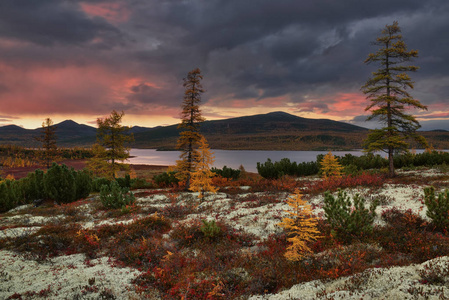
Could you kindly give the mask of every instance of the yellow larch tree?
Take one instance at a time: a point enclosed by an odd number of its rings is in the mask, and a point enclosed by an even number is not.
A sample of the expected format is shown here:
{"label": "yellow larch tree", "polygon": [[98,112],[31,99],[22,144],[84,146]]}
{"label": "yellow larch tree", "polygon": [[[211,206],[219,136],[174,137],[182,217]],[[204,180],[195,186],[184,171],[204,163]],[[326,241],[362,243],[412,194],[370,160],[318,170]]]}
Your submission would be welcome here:
{"label": "yellow larch tree", "polygon": [[289,217],[285,217],[278,225],[286,230],[290,236],[287,240],[292,243],[287,249],[285,256],[288,260],[295,261],[301,260],[306,254],[311,252],[310,248],[307,245],[308,242],[315,240],[320,237],[320,233],[317,227],[317,219],[312,214],[311,206],[302,200],[300,191],[296,190],[294,194],[289,199],[287,203],[291,207],[291,211],[286,211],[289,215]]}
{"label": "yellow larch tree", "polygon": [[[124,111],[118,112],[113,110],[110,116],[105,118],[98,118],[97,123],[98,127],[97,132],[97,142],[93,147],[94,157],[92,157],[88,163],[88,168],[96,173],[109,178],[115,178],[117,172],[122,169],[129,169],[128,165],[124,163],[129,157],[130,148],[126,144],[134,140],[133,135],[128,133],[130,128],[120,124],[124,115]],[[122,161],[119,165],[118,161]]]}
{"label": "yellow larch tree", "polygon": [[324,178],[333,177],[341,177],[343,168],[336,157],[329,151],[323,158],[320,164],[321,164],[321,171]]}
{"label": "yellow larch tree", "polygon": [[205,137],[201,135],[199,142],[199,146],[198,150],[195,154],[194,164],[193,167],[194,171],[191,175],[191,181],[190,185],[189,190],[199,192],[199,198],[202,198],[204,192],[209,192],[216,193],[217,188],[212,185],[212,177],[216,174],[210,170],[210,169],[214,162],[213,152],[211,152],[209,146]]}

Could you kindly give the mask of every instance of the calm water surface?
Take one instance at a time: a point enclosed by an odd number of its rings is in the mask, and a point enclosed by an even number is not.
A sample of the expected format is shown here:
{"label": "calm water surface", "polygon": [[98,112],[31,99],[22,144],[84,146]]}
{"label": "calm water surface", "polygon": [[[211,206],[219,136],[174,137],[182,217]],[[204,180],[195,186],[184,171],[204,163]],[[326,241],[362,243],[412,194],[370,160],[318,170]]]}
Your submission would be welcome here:
{"label": "calm water surface", "polygon": [[[242,164],[246,170],[252,172],[257,172],[257,162],[265,163],[269,157],[273,161],[279,161],[283,158],[288,158],[293,162],[304,162],[315,161],[318,154],[327,154],[329,151],[267,151],[245,150],[211,150],[214,152],[215,160],[214,167],[221,168],[224,166],[230,167],[236,169]],[[129,163],[136,164],[163,165],[174,165],[179,158],[180,151],[157,151],[153,149],[131,149],[130,154],[133,158],[129,159]],[[343,156],[348,153],[357,156],[364,154],[360,151],[334,151],[333,154],[339,156]]]}

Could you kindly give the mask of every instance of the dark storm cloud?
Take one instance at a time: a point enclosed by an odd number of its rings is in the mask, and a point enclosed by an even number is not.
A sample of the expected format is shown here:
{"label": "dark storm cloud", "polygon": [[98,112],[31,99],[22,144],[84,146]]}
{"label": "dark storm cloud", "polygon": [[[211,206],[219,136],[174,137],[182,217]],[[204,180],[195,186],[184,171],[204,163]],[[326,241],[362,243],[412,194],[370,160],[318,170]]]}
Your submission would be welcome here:
{"label": "dark storm cloud", "polygon": [[[130,93],[127,98],[131,103],[140,104],[153,104],[157,103],[162,104],[166,104],[179,105],[182,95],[176,91],[160,88],[153,87],[148,85],[143,83],[130,87]],[[175,99],[175,103],[170,103]]]}
{"label": "dark storm cloud", "polygon": [[4,0],[0,2],[0,36],[33,42],[40,45],[51,46],[55,44],[68,45],[81,45],[90,42],[97,37],[103,39],[101,45],[105,46],[113,41],[116,43],[120,42],[121,36],[120,32],[115,28],[100,18],[88,18],[74,3],[74,1],[60,0],[41,0],[37,1],[21,0]]}
{"label": "dark storm cloud", "polygon": [[[172,67],[178,66],[178,72],[184,66],[184,72],[189,69],[189,62],[199,66],[207,73],[210,93],[216,92],[227,93],[241,99],[256,97],[262,98],[275,97],[292,93],[321,93],[316,87],[321,84],[330,84],[336,91],[345,88],[357,91],[373,70],[363,65],[363,61],[369,52],[376,51],[370,45],[383,27],[397,19],[405,19],[409,15],[413,15],[432,10],[432,5],[439,6],[438,1],[431,1],[424,5],[421,1],[378,1],[374,2],[346,1],[325,1],[324,6],[322,1],[258,1],[257,5],[251,2],[233,1],[173,1],[165,5],[165,10],[157,9],[158,16],[153,15],[155,22],[167,24],[171,31],[176,33],[177,40],[168,39],[166,45],[163,39],[158,51],[146,53],[145,59],[148,63],[156,58],[165,62]],[[297,101],[302,101],[303,97],[296,97]],[[158,6],[154,2],[150,6]]]}

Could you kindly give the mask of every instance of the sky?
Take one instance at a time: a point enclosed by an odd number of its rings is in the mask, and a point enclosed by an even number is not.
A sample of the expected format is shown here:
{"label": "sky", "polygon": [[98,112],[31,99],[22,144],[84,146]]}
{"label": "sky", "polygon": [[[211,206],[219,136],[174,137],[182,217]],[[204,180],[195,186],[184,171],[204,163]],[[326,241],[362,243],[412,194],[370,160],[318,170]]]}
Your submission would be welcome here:
{"label": "sky", "polygon": [[202,114],[208,120],[219,119],[281,111],[307,118],[326,118],[371,128],[376,124],[364,121],[369,114],[365,109],[369,102],[360,89],[378,66],[363,63],[369,54],[379,49],[373,43],[384,27],[397,20],[408,48],[418,50],[420,55],[412,62],[421,69],[409,75],[415,82],[415,88],[409,92],[429,109],[407,111],[417,117],[424,130],[449,128],[449,1],[445,0],[204,0],[86,0],[0,0],[0,126],[13,124],[27,128],[38,128],[47,116],[57,123],[67,119],[94,126],[97,118],[107,117],[112,110],[124,111],[123,125],[149,127],[179,123],[184,89],[182,84],[189,71],[199,67],[203,77]]}

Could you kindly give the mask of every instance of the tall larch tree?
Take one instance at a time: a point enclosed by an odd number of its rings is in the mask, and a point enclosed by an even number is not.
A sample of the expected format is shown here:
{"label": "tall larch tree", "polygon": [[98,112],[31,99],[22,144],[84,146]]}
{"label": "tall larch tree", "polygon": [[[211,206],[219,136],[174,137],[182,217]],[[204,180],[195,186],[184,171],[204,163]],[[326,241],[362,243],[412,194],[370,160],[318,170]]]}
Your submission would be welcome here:
{"label": "tall larch tree", "polygon": [[114,178],[117,171],[121,170],[121,168],[127,166],[122,163],[129,158],[129,148],[126,143],[133,141],[133,135],[128,133],[129,127],[121,125],[122,119],[124,115],[123,111],[119,113],[113,110],[110,116],[105,118],[98,118],[97,123],[98,127],[97,132],[97,144],[93,146],[94,156],[90,161],[88,165],[90,169],[97,173],[103,172],[103,175],[110,178]]}
{"label": "tall larch tree", "polygon": [[388,153],[389,165],[389,174],[392,178],[395,174],[393,160],[393,156],[395,152],[407,151],[409,146],[407,139],[411,138],[426,148],[427,144],[426,139],[415,132],[420,128],[419,123],[414,116],[406,113],[406,109],[413,108],[427,110],[426,106],[422,105],[419,101],[414,99],[405,89],[414,89],[413,81],[406,72],[414,72],[418,70],[417,66],[404,64],[418,56],[418,50],[412,50],[408,51],[407,47],[400,34],[401,30],[396,20],[392,25],[388,25],[382,30],[381,34],[373,44],[380,46],[377,52],[369,54],[365,62],[367,64],[375,63],[379,65],[379,69],[371,74],[372,76],[361,89],[371,102],[364,110],[372,112],[367,120],[375,119],[385,126],[380,129],[371,130],[370,134],[364,144],[365,152],[383,151]]}
{"label": "tall larch tree", "polygon": [[217,188],[213,186],[212,181],[212,177],[216,175],[215,173],[211,171],[211,167],[213,164],[215,159],[212,152],[210,150],[209,146],[205,137],[202,135],[199,144],[198,155],[194,160],[194,167],[195,171],[191,175],[191,179],[190,190],[192,191],[199,192],[199,199],[203,198],[203,193],[206,192],[216,193]]}
{"label": "tall larch tree", "polygon": [[57,152],[57,148],[56,139],[57,141],[56,131],[57,127],[54,124],[51,118],[46,118],[42,125],[42,131],[40,136],[36,138],[37,141],[42,142],[43,154],[43,158],[45,162],[47,169],[48,169],[53,161],[56,157]]}
{"label": "tall larch tree", "polygon": [[185,89],[181,115],[181,122],[177,127],[181,129],[180,136],[177,143],[177,148],[181,151],[180,158],[177,162],[178,178],[185,181],[186,184],[185,189],[189,191],[191,174],[195,171],[194,167],[196,162],[195,160],[198,156],[198,147],[201,139],[200,128],[200,123],[204,121],[199,106],[201,100],[201,96],[204,91],[201,82],[203,77],[199,68],[197,68],[189,72],[183,83]]}

